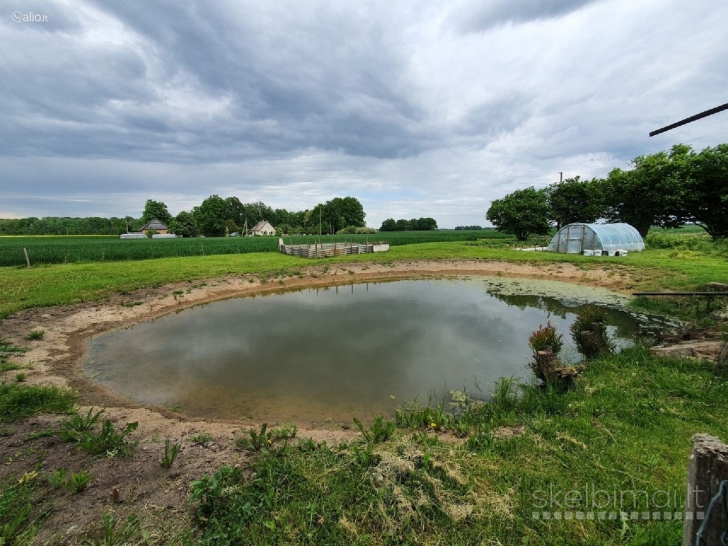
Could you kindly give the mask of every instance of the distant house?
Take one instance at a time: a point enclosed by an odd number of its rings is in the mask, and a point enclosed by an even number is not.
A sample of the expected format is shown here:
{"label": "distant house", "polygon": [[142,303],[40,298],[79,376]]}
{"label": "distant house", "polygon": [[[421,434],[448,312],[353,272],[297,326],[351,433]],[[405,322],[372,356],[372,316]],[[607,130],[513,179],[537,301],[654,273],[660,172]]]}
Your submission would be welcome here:
{"label": "distant house", "polygon": [[275,229],[269,222],[265,221],[259,221],[251,230],[251,236],[271,235],[275,235]]}
{"label": "distant house", "polygon": [[154,218],[141,228],[141,233],[146,234],[150,231],[155,231],[160,234],[165,234],[169,233],[168,226],[163,223],[156,218]]}

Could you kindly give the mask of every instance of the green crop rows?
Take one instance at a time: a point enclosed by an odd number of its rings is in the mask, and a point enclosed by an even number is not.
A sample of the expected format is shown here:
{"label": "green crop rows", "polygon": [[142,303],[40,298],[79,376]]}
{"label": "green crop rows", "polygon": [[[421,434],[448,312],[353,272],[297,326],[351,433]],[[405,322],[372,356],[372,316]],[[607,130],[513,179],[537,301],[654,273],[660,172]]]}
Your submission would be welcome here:
{"label": "green crop rows", "polygon": [[[0,237],[0,266],[26,266],[23,249],[27,250],[31,265],[88,262],[138,260],[173,257],[251,253],[256,252],[277,252],[277,237],[165,239],[124,240],[111,236],[45,236],[41,237]],[[285,237],[285,243],[306,244],[317,242],[344,242],[387,241],[394,246],[428,242],[473,241],[479,238],[497,238],[506,236],[492,230],[477,231],[390,232],[365,235],[305,236]]]}

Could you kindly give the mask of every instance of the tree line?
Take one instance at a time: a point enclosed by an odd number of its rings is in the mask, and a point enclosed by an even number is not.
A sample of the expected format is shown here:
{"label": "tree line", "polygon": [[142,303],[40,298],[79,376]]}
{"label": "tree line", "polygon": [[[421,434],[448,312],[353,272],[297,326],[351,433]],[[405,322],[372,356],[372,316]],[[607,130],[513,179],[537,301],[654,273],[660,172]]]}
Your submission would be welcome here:
{"label": "tree line", "polygon": [[362,204],[354,197],[334,198],[305,211],[290,211],[280,208],[274,209],[262,202],[243,203],[236,196],[224,198],[214,194],[190,211],[183,211],[173,217],[163,201],[147,200],[140,218],[102,218],[92,217],[84,218],[56,217],[13,219],[0,219],[0,235],[116,235],[139,230],[152,219],[156,218],[167,225],[173,233],[187,237],[203,236],[214,237],[242,231],[245,227],[249,230],[261,220],[268,221],[282,233],[291,234],[301,234],[335,233],[347,228],[365,228],[365,215]]}
{"label": "tree line", "polygon": [[405,219],[395,220],[391,218],[384,220],[380,228],[380,231],[423,231],[438,230],[437,222],[433,218],[427,217],[420,217],[422,218],[407,220]]}
{"label": "tree line", "polygon": [[626,170],[615,168],[603,179],[583,180],[577,176],[538,190],[532,187],[516,191],[492,202],[485,217],[500,231],[514,235],[520,240],[525,240],[530,234],[545,235],[552,226],[561,227],[575,222],[592,223],[601,220],[611,223],[622,222],[633,225],[644,238],[652,225],[667,228],[693,223],[702,227],[715,239],[728,236],[728,143],[695,152],[690,145],[678,144],[669,150],[636,157]]}

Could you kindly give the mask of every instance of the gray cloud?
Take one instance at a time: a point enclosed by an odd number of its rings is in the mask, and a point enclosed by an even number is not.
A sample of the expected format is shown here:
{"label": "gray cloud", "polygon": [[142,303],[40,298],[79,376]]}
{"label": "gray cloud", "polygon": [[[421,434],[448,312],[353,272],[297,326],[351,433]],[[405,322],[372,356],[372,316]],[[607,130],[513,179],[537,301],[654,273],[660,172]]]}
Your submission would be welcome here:
{"label": "gray cloud", "polygon": [[646,132],[723,102],[728,76],[722,69],[728,48],[720,21],[728,15],[728,7],[701,0],[654,5],[626,0],[520,2],[437,1],[429,3],[376,1],[357,6],[312,0],[265,5],[255,2],[112,2],[59,0],[16,9],[47,13],[48,23],[14,24],[11,5],[0,19],[0,215],[138,214],[146,198],[164,199],[175,212],[193,206],[212,193],[264,200],[276,207],[304,208],[337,195],[360,196],[373,226],[388,217],[434,216],[444,226],[480,223],[491,200],[524,185],[544,186],[564,171],[566,175],[601,176],[638,155],[664,149],[679,140],[701,147],[724,141],[725,123],[716,116],[649,140]]}
{"label": "gray cloud", "polygon": [[454,20],[461,31],[468,32],[479,32],[508,23],[516,24],[555,18],[563,16],[601,0],[523,0],[519,1],[505,0],[493,0],[493,1],[465,6],[462,10],[456,11],[454,15]]}

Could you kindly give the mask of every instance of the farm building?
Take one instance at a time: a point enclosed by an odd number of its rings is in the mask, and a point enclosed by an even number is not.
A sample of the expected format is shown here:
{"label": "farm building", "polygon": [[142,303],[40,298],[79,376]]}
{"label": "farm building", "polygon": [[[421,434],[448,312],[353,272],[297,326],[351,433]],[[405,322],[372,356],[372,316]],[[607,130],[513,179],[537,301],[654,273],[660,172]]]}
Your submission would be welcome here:
{"label": "farm building", "polygon": [[269,222],[262,220],[255,225],[251,230],[252,236],[271,235],[275,235],[275,230]]}
{"label": "farm building", "polygon": [[155,231],[161,234],[168,234],[168,226],[163,223],[156,218],[154,218],[139,230],[144,234],[147,234],[148,231]]}
{"label": "farm building", "polygon": [[564,253],[599,255],[606,253],[607,255],[624,254],[620,251],[644,251],[645,245],[638,231],[632,226],[626,223],[604,224],[595,224],[573,223],[561,228],[554,237],[548,247],[549,251]]}

